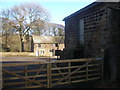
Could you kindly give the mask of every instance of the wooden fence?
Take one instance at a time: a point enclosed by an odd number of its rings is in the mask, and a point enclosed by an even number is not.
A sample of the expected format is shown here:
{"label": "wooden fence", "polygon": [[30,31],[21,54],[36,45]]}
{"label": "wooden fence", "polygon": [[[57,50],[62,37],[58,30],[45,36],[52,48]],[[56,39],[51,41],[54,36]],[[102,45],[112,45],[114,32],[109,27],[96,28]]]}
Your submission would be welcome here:
{"label": "wooden fence", "polygon": [[49,58],[47,61],[43,62],[20,63],[4,63],[2,64],[3,70],[2,68],[3,74],[3,88],[17,88],[21,89],[28,88],[35,88],[44,87],[51,88],[56,86],[59,85],[69,84],[81,82],[87,82],[91,80],[94,80],[101,79],[103,75],[103,68],[102,61],[104,60],[88,59],[83,59],[65,60],[52,60],[52,62]]}

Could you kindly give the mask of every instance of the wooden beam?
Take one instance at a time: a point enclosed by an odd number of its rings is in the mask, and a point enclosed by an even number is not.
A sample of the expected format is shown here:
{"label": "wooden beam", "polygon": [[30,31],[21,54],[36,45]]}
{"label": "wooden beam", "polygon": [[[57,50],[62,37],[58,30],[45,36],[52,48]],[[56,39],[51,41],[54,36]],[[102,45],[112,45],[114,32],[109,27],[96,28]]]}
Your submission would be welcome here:
{"label": "wooden beam", "polygon": [[26,79],[28,79],[27,75],[28,76],[27,70],[27,66],[25,66],[25,87],[29,86],[28,85],[28,83]]}
{"label": "wooden beam", "polygon": [[[83,59],[77,59],[63,60],[51,60],[51,63],[61,63],[74,62],[87,62],[92,61],[99,62],[101,60],[97,60],[94,58],[85,58]],[[32,65],[42,64],[46,64],[48,61],[44,61],[46,62],[39,62],[25,63],[4,63],[3,62],[2,67],[15,66],[19,66]]]}
{"label": "wooden beam", "polygon": [[52,69],[51,64],[51,63],[47,63],[47,87],[50,88],[52,87],[52,74],[51,67]]}
{"label": "wooden beam", "polygon": [[[34,72],[43,71],[47,71],[47,69],[35,69],[33,70],[27,70],[27,72]],[[11,71],[14,73],[25,73],[25,71]]]}
{"label": "wooden beam", "polygon": [[[39,75],[40,73],[40,71],[36,73],[35,76]],[[46,65],[44,64],[39,68],[41,69]],[[37,78],[35,77],[31,80],[35,80]],[[30,87],[31,85],[33,83],[30,83]]]}
{"label": "wooden beam", "polygon": [[[87,58],[88,59],[77,59],[65,60],[61,60],[55,61],[49,60],[45,62],[41,62],[25,63],[5,63],[4,62],[3,67],[7,67],[13,66],[13,67],[17,66],[34,65],[40,65],[40,68],[39,69],[31,70],[27,70],[27,68],[26,67],[25,71],[10,71],[6,70],[3,68],[3,74],[4,72],[3,76],[6,73],[12,75],[16,77],[4,78],[2,79],[5,80],[6,80],[10,79],[8,80],[13,79],[13,80],[18,79],[22,79],[26,81],[26,87],[22,87],[25,88],[34,88],[33,84],[32,83],[36,84],[35,88],[36,87],[46,87],[50,88],[56,85],[63,84],[68,84],[80,82],[92,80],[101,79],[99,78],[103,75],[98,74],[101,73],[101,62],[102,64],[101,60],[97,60],[92,58],[91,59]],[[84,62],[84,64],[79,66],[71,66],[71,62]],[[25,84],[25,82],[17,82],[19,83],[14,82],[9,84],[9,83],[2,84],[4,85],[6,84],[6,86],[8,85],[12,85]],[[54,65],[58,63],[62,63],[60,64],[68,63],[68,65],[64,67],[58,67]],[[28,76],[27,73],[30,72],[36,72],[35,76]],[[37,78],[35,77],[47,77],[47,80],[46,78],[41,80],[42,79],[38,80],[34,80]],[[25,73],[25,76],[21,76],[18,74],[16,73]],[[62,70],[65,69],[67,70],[64,72],[60,71]],[[55,70],[59,71],[57,72],[53,72],[53,73],[51,72]],[[47,86],[46,84],[42,84],[43,82],[47,82]],[[47,67],[43,68],[44,65],[46,65],[47,63]],[[40,73],[41,71],[45,71],[45,73]],[[86,67],[86,70],[81,68]],[[59,78],[55,77],[57,76],[61,76]],[[95,66],[97,68],[91,68]],[[30,84],[32,84],[31,86],[27,86]],[[71,69],[75,68],[74,69],[74,70]],[[54,83],[52,82],[53,80],[54,82]],[[100,72],[97,71],[99,70]],[[96,71],[98,72],[93,72]],[[42,64],[43,66],[41,66]],[[47,74],[46,72],[47,70]]]}
{"label": "wooden beam", "polygon": [[28,79],[19,75],[15,73],[11,73],[10,71],[3,69],[2,68],[3,72],[4,72],[17,77],[21,79],[26,80],[29,82],[32,82],[41,86],[44,86],[45,88],[46,85],[36,82],[30,79]]}
{"label": "wooden beam", "polygon": [[[69,69],[68,70],[70,75],[71,71],[71,62],[68,62],[68,65]],[[71,84],[71,76],[69,76],[69,84]]]}
{"label": "wooden beam", "polygon": [[35,65],[39,64],[37,65],[42,64],[46,64],[46,62],[33,62],[31,63],[2,63],[2,67],[3,67],[16,66],[22,66],[31,65]]}
{"label": "wooden beam", "polygon": [[[57,69],[59,73],[59,75],[60,75],[64,78],[65,77],[59,69]],[[56,68],[57,68],[56,64],[54,64]],[[64,80],[69,81],[67,79]]]}
{"label": "wooden beam", "polygon": [[68,76],[70,76],[78,71],[82,68],[84,67],[89,63],[91,62],[87,62],[87,63],[81,66],[77,69],[72,72],[68,75],[66,76],[62,79],[55,83],[53,86],[57,85],[57,83],[59,83],[65,79],[70,77]]}

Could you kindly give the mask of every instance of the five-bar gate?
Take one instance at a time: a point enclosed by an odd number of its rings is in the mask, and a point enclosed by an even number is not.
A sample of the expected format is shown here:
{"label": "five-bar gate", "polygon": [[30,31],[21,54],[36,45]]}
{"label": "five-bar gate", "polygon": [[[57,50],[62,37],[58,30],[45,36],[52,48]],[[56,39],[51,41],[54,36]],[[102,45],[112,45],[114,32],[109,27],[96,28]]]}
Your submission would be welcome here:
{"label": "five-bar gate", "polygon": [[29,88],[35,88],[44,87],[51,88],[56,86],[59,85],[69,84],[83,82],[87,82],[91,80],[95,80],[100,79],[103,77],[103,60],[97,60],[92,58],[87,59],[87,58],[85,59],[80,59],[62,60],[52,60],[48,59],[47,61],[43,62],[38,62],[14,63],[4,63],[2,64],[3,78],[3,88],[9,89],[13,88],[12,89],[16,88],[20,89]]}

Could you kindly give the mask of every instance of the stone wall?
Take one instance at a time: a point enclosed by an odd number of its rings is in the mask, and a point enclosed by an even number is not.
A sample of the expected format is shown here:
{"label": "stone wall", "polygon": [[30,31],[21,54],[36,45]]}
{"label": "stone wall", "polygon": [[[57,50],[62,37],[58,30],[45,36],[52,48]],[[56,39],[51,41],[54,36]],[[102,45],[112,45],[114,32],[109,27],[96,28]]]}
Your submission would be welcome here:
{"label": "stone wall", "polygon": [[[63,51],[64,48],[64,44],[57,44],[57,47],[56,44],[39,44],[39,45],[37,43],[34,44],[34,53],[37,53],[38,54],[38,56],[55,56],[55,50],[59,49],[58,50],[60,50]],[[41,45],[39,46],[39,45]],[[59,47],[59,48],[58,48]]]}
{"label": "stone wall", "polygon": [[[78,43],[78,27],[79,29],[78,24],[79,24],[77,19],[75,18],[71,18],[73,19],[69,19],[69,20],[65,22],[65,38],[66,36],[65,41],[65,48],[76,48],[76,47]],[[74,23],[73,24],[73,22],[74,22]]]}
{"label": "stone wall", "polygon": [[35,56],[35,53],[31,52],[0,52],[0,55],[5,56]]}
{"label": "stone wall", "polygon": [[86,15],[84,18],[84,26],[85,24],[84,28],[85,26],[84,30],[85,36],[84,35],[85,39],[85,57],[96,57],[101,53],[101,49],[105,49],[109,44],[109,31],[107,27],[107,10],[106,6],[102,6],[100,7],[94,8],[96,9]]}
{"label": "stone wall", "polygon": [[[108,78],[107,79],[112,81],[117,80],[119,80],[120,81],[120,45],[120,3],[101,3],[97,4],[92,7],[90,5],[80,11],[77,12],[68,17],[65,21],[65,48],[63,52],[65,58],[81,58],[82,56],[90,58],[91,57],[103,57],[104,53],[102,54],[101,50],[105,49],[104,66],[104,76]],[[84,45],[83,48],[79,42],[79,21],[80,19],[84,19]],[[78,55],[81,57],[76,56],[74,55]],[[83,53],[85,54],[80,54]],[[100,56],[98,55],[101,54]]]}
{"label": "stone wall", "polygon": [[[88,6],[89,7],[83,8],[86,10],[82,10],[75,13],[70,16],[72,17],[67,17],[69,18],[65,20],[65,50],[64,48],[65,57],[69,58],[69,57],[73,58],[75,57],[74,54],[76,51],[76,49],[79,55],[79,53],[83,53],[85,54],[81,57],[99,57],[97,56],[101,57],[102,56],[101,52],[102,54],[101,50],[108,48],[110,45],[111,47],[111,32],[115,32],[113,31],[111,31],[110,27],[112,26],[109,20],[110,20],[111,16],[110,15],[109,7],[111,6],[112,7],[118,4],[116,3],[100,3],[98,4],[97,4],[92,7]],[[84,19],[84,46],[81,46],[80,42],[79,41],[79,21],[80,19]],[[111,21],[115,21],[114,19]],[[118,34],[117,36],[119,36]],[[87,8],[89,9],[86,9]]]}
{"label": "stone wall", "polygon": [[[80,56],[81,57],[95,57],[100,53],[102,48],[106,47],[109,41],[108,39],[109,37],[109,31],[107,29],[107,9],[103,2],[102,4],[94,6],[95,7],[90,8],[87,10],[83,11],[80,13],[78,13],[74,16],[70,18],[65,21],[65,48],[64,52],[65,51],[67,55],[64,55],[69,58],[70,57],[72,56],[73,58],[77,57],[75,56],[75,52],[77,55],[81,53],[85,53]],[[84,46],[82,46],[79,40],[79,21],[80,19],[84,19]]]}
{"label": "stone wall", "polygon": [[120,81],[120,76],[119,78],[120,74],[120,9],[114,9],[117,7],[111,7],[113,8],[109,8],[109,20],[108,20],[109,22],[108,27],[111,32],[111,35],[109,49],[108,47],[105,51],[104,63],[105,65],[104,64],[104,69],[105,79],[113,81],[118,80]]}
{"label": "stone wall", "polygon": [[63,51],[61,58],[67,59],[70,58],[68,59],[73,58],[74,58],[74,51],[76,48],[78,44],[78,31],[79,33],[78,29],[79,27],[78,26],[79,22],[78,22],[77,18],[73,18],[69,19],[69,20],[65,22],[65,49]]}

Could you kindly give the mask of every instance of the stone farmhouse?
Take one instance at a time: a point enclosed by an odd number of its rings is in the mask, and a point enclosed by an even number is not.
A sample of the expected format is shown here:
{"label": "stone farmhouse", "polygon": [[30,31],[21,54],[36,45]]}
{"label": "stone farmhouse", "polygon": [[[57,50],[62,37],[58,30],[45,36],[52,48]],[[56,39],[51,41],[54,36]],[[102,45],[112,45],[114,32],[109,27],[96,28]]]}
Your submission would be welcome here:
{"label": "stone farmhouse", "polygon": [[64,18],[63,21],[65,21],[65,49],[64,49],[62,57],[65,58],[81,58],[86,57],[84,58],[91,57],[97,57],[101,55],[102,51],[114,45],[120,45],[120,3],[106,2],[93,2],[93,3],[87,6],[72,14]]}
{"label": "stone farmhouse", "polygon": [[63,51],[64,47],[64,37],[62,36],[33,36],[34,49],[34,53],[35,52],[37,56],[49,56],[47,57],[52,56],[56,56],[55,52],[56,50],[61,51]]}

